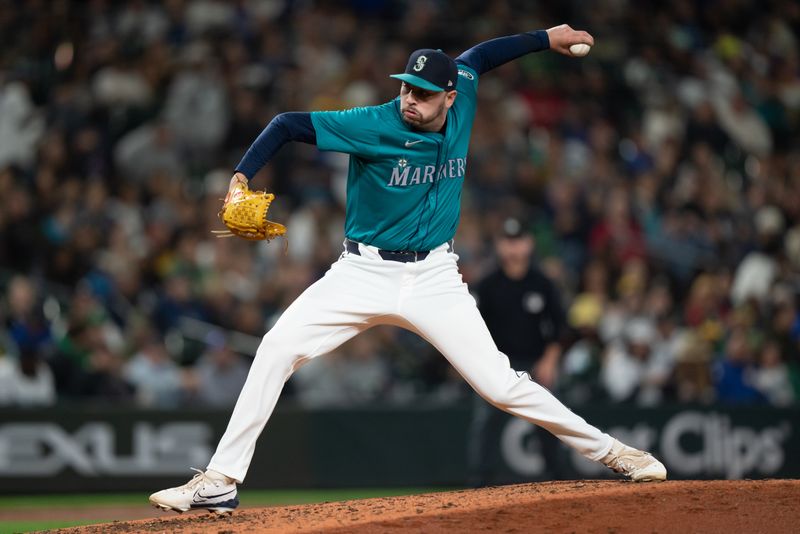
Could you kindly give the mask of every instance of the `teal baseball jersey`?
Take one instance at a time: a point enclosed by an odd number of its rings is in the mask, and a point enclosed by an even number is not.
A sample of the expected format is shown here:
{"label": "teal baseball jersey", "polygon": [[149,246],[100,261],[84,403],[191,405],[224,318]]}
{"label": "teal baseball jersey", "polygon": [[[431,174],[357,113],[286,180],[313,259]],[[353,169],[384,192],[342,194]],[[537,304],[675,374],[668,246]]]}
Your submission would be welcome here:
{"label": "teal baseball jersey", "polygon": [[399,97],[383,105],[357,108],[342,111],[312,112],[311,117],[316,133],[317,146],[320,150],[342,152],[350,155],[347,193],[345,235],[349,239],[388,250],[430,250],[452,239],[459,223],[461,196],[467,163],[468,146],[476,109],[478,74],[460,63],[456,99],[448,113],[445,133],[417,131],[408,126],[401,118]]}

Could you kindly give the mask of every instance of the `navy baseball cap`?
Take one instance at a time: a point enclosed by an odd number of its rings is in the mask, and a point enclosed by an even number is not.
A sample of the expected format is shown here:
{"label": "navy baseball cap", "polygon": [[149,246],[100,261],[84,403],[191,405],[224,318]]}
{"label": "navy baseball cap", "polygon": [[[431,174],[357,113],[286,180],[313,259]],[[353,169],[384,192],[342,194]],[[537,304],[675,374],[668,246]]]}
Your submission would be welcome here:
{"label": "navy baseball cap", "polygon": [[529,234],[528,233],[521,219],[512,216],[505,219],[503,222],[500,234],[502,238],[509,239],[515,239],[523,237]]}
{"label": "navy baseball cap", "polygon": [[407,66],[404,73],[390,75],[390,77],[399,79],[409,84],[429,91],[438,92],[455,90],[456,86],[458,71],[455,61],[441,50],[427,49],[419,49],[410,55]]}

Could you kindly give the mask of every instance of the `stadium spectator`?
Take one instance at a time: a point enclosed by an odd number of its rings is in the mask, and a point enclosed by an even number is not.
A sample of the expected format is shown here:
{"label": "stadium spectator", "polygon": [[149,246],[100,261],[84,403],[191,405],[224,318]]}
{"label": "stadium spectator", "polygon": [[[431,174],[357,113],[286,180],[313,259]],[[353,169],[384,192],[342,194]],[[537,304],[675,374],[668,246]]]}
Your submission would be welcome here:
{"label": "stadium spectator", "polygon": [[56,401],[56,393],[53,375],[39,350],[26,349],[17,357],[0,352],[0,405],[26,407],[53,405]]}
{"label": "stadium spectator", "polygon": [[715,366],[715,382],[718,401],[725,404],[758,404],[766,402],[766,398],[756,387],[756,375],[757,369],[754,364],[753,343],[745,330],[737,328],[731,332],[727,339],[720,359]]}
{"label": "stadium spectator", "polygon": [[768,400],[774,406],[786,406],[792,404],[794,400],[794,392],[790,381],[788,368],[782,360],[781,347],[777,342],[770,340],[765,343],[759,354],[758,368],[753,379],[754,385]]}
{"label": "stadium spectator", "polygon": [[311,407],[343,407],[363,405],[389,398],[391,383],[391,369],[388,359],[378,344],[380,337],[375,331],[369,331],[341,346],[331,358],[319,358],[307,364],[294,375],[291,382],[295,389],[298,400],[301,404]]}
{"label": "stadium spectator", "polygon": [[136,389],[136,400],[139,405],[145,407],[161,408],[176,407],[183,399],[183,378],[181,369],[171,358],[163,342],[154,337],[144,344],[126,363],[123,372],[124,379]]}
{"label": "stadium spectator", "polygon": [[190,389],[194,390],[191,396],[206,406],[222,408],[233,406],[247,377],[249,366],[240,355],[232,350],[224,334],[217,330],[211,330],[204,340],[208,347],[193,366],[190,381]]}
{"label": "stadium spectator", "polygon": [[619,342],[612,343],[604,356],[601,379],[611,400],[615,402],[631,402],[641,405],[654,405],[662,400],[664,386],[671,370],[668,362],[664,361],[664,354],[656,350],[658,332],[652,320],[644,317],[637,317],[628,321]]}
{"label": "stadium spectator", "polygon": [[8,81],[0,90],[0,169],[12,165],[29,170],[35,166],[35,158],[38,145],[46,130],[44,118],[31,99],[29,88],[20,81]]}

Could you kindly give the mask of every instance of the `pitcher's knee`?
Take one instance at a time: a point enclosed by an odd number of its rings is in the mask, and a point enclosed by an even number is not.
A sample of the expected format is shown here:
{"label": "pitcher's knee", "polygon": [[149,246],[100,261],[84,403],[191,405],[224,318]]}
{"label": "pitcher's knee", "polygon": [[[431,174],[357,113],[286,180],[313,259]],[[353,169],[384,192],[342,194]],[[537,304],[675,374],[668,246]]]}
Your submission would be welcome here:
{"label": "pitcher's knee", "polygon": [[264,337],[256,352],[256,357],[253,365],[264,365],[278,368],[286,372],[292,372],[301,364],[297,363],[304,358],[292,345],[282,342],[278,339],[271,337],[267,333]]}
{"label": "pitcher's knee", "polygon": [[509,390],[504,384],[496,383],[486,383],[484,384],[476,385],[475,389],[477,390],[480,395],[490,403],[498,408],[504,409],[514,404],[514,397]]}

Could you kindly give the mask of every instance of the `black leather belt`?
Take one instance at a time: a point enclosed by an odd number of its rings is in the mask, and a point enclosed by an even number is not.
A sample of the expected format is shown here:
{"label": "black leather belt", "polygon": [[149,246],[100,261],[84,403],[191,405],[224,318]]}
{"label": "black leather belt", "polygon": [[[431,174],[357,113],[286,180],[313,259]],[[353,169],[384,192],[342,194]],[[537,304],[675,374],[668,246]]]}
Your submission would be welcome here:
{"label": "black leather belt", "polygon": [[[430,251],[394,251],[379,249],[378,253],[383,260],[389,261],[404,262],[402,263],[422,261],[429,255]],[[348,252],[357,255],[361,255],[358,245],[358,243],[349,239],[345,239],[345,247]],[[449,249],[452,250],[452,242]]]}

